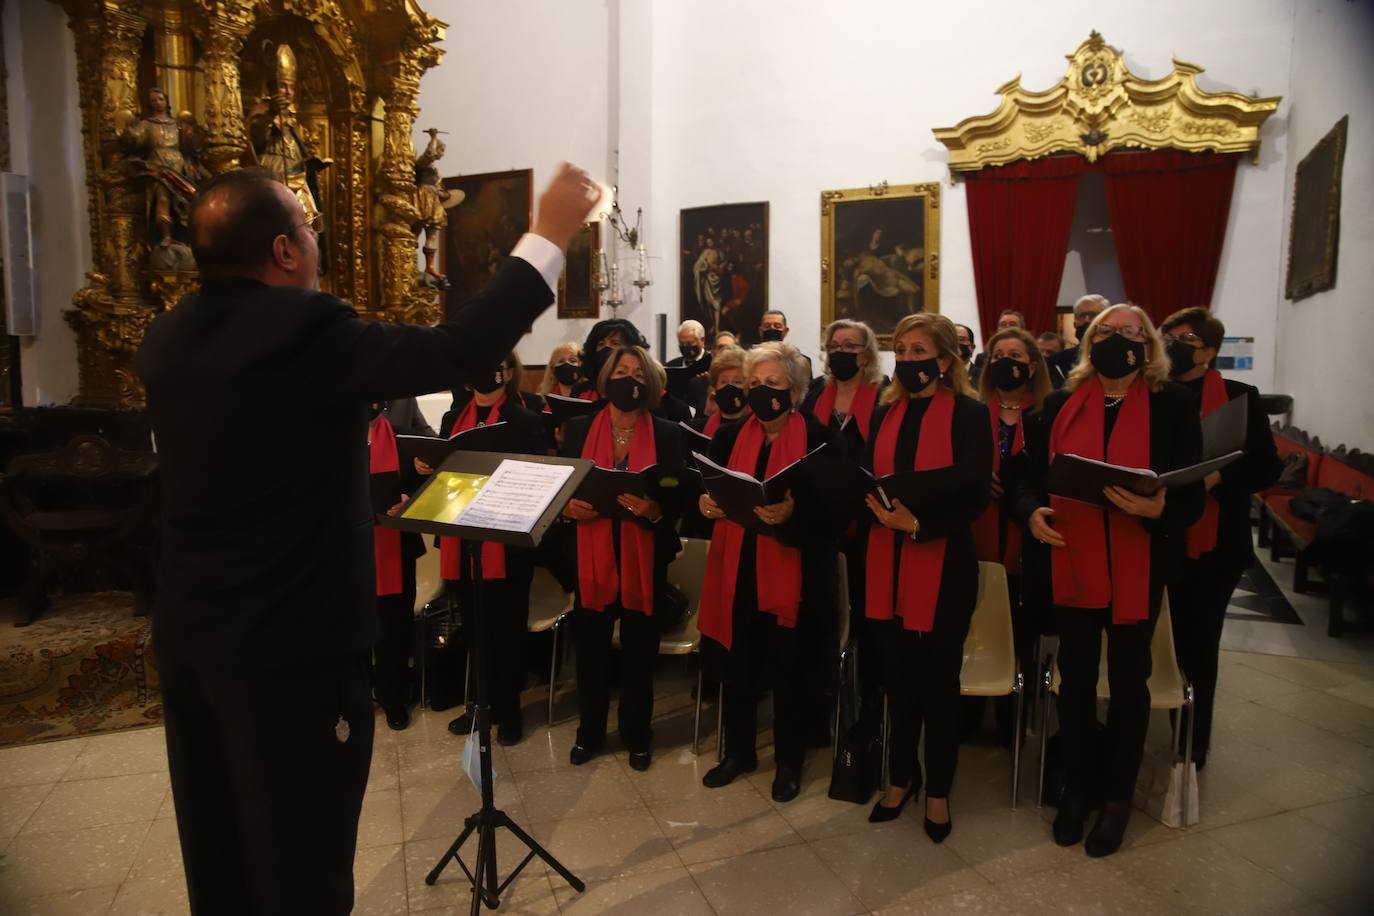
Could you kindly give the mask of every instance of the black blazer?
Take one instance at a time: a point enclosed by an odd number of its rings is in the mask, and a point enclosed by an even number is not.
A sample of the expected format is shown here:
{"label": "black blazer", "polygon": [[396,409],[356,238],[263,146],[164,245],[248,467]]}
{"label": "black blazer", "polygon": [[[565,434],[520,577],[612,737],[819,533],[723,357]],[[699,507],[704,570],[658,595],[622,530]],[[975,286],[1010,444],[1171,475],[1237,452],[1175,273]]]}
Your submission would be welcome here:
{"label": "black blazer", "polygon": [[[523,454],[540,455],[547,453],[547,433],[542,416],[525,407],[520,401],[508,397],[500,406],[496,419],[488,418],[488,424],[495,422],[504,422],[510,424],[512,431],[518,435],[520,444],[516,451]],[[451,437],[454,424],[466,405],[461,408],[450,409],[442,416],[439,435],[442,439]]]}
{"label": "black blazer", "polygon": [[[369,404],[446,389],[492,371],[554,296],[537,270],[522,259],[509,259],[494,279],[451,319],[433,328],[362,320],[351,307],[327,293],[292,287],[270,287],[248,278],[211,281],[151,322],[136,360],[161,461],[163,537],[154,628],[156,650],[167,660],[268,666],[366,652],[374,642],[377,623],[366,432]],[[315,420],[308,428],[296,421],[304,414]]]}
{"label": "black blazer", "polygon": [[[1181,385],[1169,381],[1159,392],[1150,394],[1150,469],[1159,474],[1201,462],[1202,442],[1198,404],[1192,394]],[[1175,579],[1185,554],[1184,535],[1185,529],[1201,516],[1205,488],[1200,483],[1168,490],[1164,512],[1158,520],[1140,519],[1151,536],[1151,593]],[[1040,423],[1027,431],[1027,470],[1018,488],[1015,504],[1018,521],[1026,525],[1036,508],[1049,505],[1049,497],[1044,484],[1048,463],[1049,440],[1058,414],[1071,395],[1067,390],[1051,392],[1045,403]]]}

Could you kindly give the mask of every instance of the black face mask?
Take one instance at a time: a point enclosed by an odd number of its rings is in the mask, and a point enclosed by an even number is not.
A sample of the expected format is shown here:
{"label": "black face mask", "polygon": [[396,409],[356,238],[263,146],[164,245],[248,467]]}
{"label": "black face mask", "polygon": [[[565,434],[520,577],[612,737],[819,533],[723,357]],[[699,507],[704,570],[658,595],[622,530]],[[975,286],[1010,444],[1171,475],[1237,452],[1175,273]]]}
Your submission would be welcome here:
{"label": "black face mask", "polygon": [[1004,391],[1015,390],[1028,382],[1031,376],[1030,366],[1026,363],[1005,357],[991,363],[987,370],[990,374],[990,378],[997,389]]}
{"label": "black face mask", "polygon": [[760,339],[764,342],[781,342],[784,338],[784,334],[783,330],[775,328],[766,328],[760,331]]}
{"label": "black face mask", "polygon": [[1144,341],[1131,341],[1115,333],[1107,339],[1093,342],[1090,359],[1093,368],[1102,376],[1109,379],[1120,379],[1144,367],[1146,347]]}
{"label": "black face mask", "polygon": [[583,361],[583,376],[590,381],[595,382],[600,372],[613,350],[609,348],[592,351]]}
{"label": "black face mask", "polygon": [[764,385],[760,385],[749,390],[747,398],[748,403],[754,414],[763,422],[768,422],[778,418],[790,410],[792,406],[791,389],[777,389]]}
{"label": "black face mask", "polygon": [[553,372],[556,381],[563,385],[568,386],[575,384],[579,376],[580,367],[569,363],[564,363],[554,367]]}
{"label": "black face mask", "polygon": [[744,409],[746,402],[745,391],[739,386],[727,384],[717,389],[715,393],[715,400],[719,411],[726,415],[736,415]]}
{"label": "black face mask", "polygon": [[702,348],[694,346],[680,346],[680,352],[685,362],[689,364],[694,362],[702,355]]}
{"label": "black face mask", "polygon": [[484,394],[490,394],[502,388],[506,383],[503,377],[503,370],[496,370],[492,375],[471,383],[474,391]]}
{"label": "black face mask", "polygon": [[609,379],[606,384],[606,395],[611,404],[621,411],[629,412],[637,410],[643,406],[648,396],[648,390],[645,384],[630,376]]}
{"label": "black face mask", "polygon": [[859,366],[857,360],[858,354],[841,350],[827,354],[827,364],[832,375],[839,381],[847,381],[853,378],[859,371]]}
{"label": "black face mask", "polygon": [[1091,323],[1091,318],[1087,321],[1082,323],[1074,322],[1075,335],[1081,344],[1085,337],[1088,329]]}
{"label": "black face mask", "polygon": [[1196,366],[1194,359],[1196,350],[1182,341],[1175,340],[1170,342],[1166,348],[1166,354],[1170,361],[1170,374],[1176,378],[1193,370]]}
{"label": "black face mask", "polygon": [[922,391],[941,376],[938,358],[933,357],[928,359],[908,360],[898,360],[895,364],[895,375],[906,391],[913,394]]}
{"label": "black face mask", "polygon": [[969,344],[960,344],[959,351],[961,358],[965,363],[972,359],[974,350],[973,346]]}

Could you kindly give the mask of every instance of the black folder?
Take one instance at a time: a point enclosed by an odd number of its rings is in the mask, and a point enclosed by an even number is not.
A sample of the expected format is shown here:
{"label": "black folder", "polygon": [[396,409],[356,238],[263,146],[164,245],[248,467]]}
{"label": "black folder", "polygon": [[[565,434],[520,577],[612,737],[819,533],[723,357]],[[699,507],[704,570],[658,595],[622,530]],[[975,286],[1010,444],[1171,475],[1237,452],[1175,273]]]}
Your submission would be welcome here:
{"label": "black folder", "polygon": [[579,398],[571,398],[549,393],[544,396],[550,410],[548,415],[553,429],[561,426],[572,418],[594,414],[604,406],[605,402],[601,400],[586,400]]}
{"label": "black folder", "polygon": [[683,400],[687,399],[689,383],[692,379],[709,371],[711,360],[710,352],[707,352],[693,363],[682,366],[666,366],[665,370],[667,377],[666,388],[669,394]]}
{"label": "black folder", "polygon": [[823,444],[762,482],[745,473],[720,466],[699,452],[693,454],[701,472],[703,487],[725,514],[727,519],[750,530],[765,531],[769,528],[752,512],[755,507],[775,504],[783,501],[788,490],[794,488],[804,476],[819,471],[824,463],[821,457],[827,445]]}
{"label": "black folder", "polygon": [[1224,455],[1184,468],[1158,475],[1149,469],[1130,468],[1069,454],[1058,454],[1052,461],[1046,477],[1047,489],[1051,494],[1109,509],[1116,508],[1101,491],[1108,486],[1119,486],[1143,496],[1151,496],[1162,488],[1183,486],[1198,482],[1212,472],[1220,469],[1243,457],[1243,451],[1233,451]]}
{"label": "black folder", "polygon": [[402,467],[413,467],[413,459],[417,457],[432,468],[438,468],[449,455],[456,451],[499,452],[519,452],[524,450],[525,444],[519,441],[520,435],[507,423],[503,421],[472,428],[448,439],[421,436],[401,435],[396,437],[398,454]]}
{"label": "black folder", "polygon": [[653,465],[636,472],[593,467],[575,493],[573,497],[591,504],[600,517],[644,521],[618,502],[618,496],[625,494],[649,499],[649,485],[656,479],[657,466]]}
{"label": "black folder", "polygon": [[402,490],[400,473],[394,471],[370,474],[370,490],[372,510],[375,516],[385,516],[391,508],[401,502]]}
{"label": "black folder", "polygon": [[1210,459],[1244,449],[1248,433],[1248,404],[1249,394],[1231,400],[1202,419],[1203,449],[1203,459]]}
{"label": "black folder", "polygon": [[683,450],[684,454],[691,455],[697,452],[708,454],[712,441],[711,437],[695,429],[685,422],[679,422]]}

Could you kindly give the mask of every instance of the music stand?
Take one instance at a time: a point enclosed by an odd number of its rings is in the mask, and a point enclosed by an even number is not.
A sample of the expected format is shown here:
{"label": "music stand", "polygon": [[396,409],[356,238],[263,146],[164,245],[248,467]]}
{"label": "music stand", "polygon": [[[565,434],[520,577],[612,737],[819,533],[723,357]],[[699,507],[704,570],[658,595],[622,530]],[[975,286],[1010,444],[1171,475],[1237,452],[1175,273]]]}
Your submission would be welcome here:
{"label": "music stand", "polygon": [[[591,460],[485,452],[458,451],[449,456],[396,517],[378,517],[379,525],[397,530],[462,538],[464,566],[476,586],[482,582],[481,549],[472,549],[481,541],[523,548],[535,548],[593,466]],[[492,910],[500,906],[500,895],[536,855],[580,893],[586,885],[494,804],[490,750],[490,717],[481,588],[474,586],[472,606],[472,661],[474,680],[476,733],[479,741],[481,809],[465,819],[464,828],[424,880],[432,886],[449,862],[456,860],[474,888],[470,914],[477,916],[483,903]],[[456,521],[486,485],[487,479],[507,460],[532,464],[569,467],[573,470],[558,488],[551,501],[527,531],[461,524]],[[530,850],[527,855],[502,883],[497,882],[496,829],[506,828]],[[478,836],[477,855],[471,871],[458,855],[460,847],[475,831]]]}

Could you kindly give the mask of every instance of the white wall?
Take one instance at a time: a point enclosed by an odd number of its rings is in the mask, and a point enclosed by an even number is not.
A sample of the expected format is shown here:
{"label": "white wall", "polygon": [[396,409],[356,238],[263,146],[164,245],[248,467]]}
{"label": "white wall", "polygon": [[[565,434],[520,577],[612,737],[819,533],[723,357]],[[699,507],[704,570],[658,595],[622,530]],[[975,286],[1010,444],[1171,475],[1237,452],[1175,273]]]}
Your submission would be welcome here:
{"label": "white wall", "polygon": [[74,333],[61,315],[72,307],[72,297],[85,283],[86,273],[92,269],[74,40],[61,6],[49,2],[12,2],[4,4],[4,37],[11,144],[11,170],[29,176],[36,298],[39,308],[38,337],[22,339],[20,362],[23,381],[23,403],[27,406],[67,403],[78,391],[77,345]]}
{"label": "white wall", "polygon": [[[1336,287],[1293,303],[1281,299],[1278,312],[1277,389],[1295,396],[1294,422],[1332,447],[1341,443],[1374,452],[1374,404],[1368,394],[1374,377],[1367,339],[1372,315],[1370,306],[1374,285],[1374,221],[1369,190],[1374,184],[1374,27],[1374,5],[1336,0],[1312,0],[1298,3],[1293,51],[1292,100],[1285,173],[1287,181],[1281,213],[1283,220],[1282,244],[1272,257],[1282,272],[1287,258],[1288,224],[1295,166],[1344,114],[1350,116],[1344,163]],[[1284,278],[1283,272],[1278,279],[1280,297]]]}
{"label": "white wall", "polygon": [[[732,201],[769,200],[771,231],[770,302],[788,313],[794,342],[815,355],[819,336],[819,194],[822,190],[890,183],[943,182],[941,310],[956,321],[972,324],[976,313],[964,185],[949,186],[945,151],[930,131],[994,109],[996,87],[1020,72],[1024,87],[1037,90],[1051,87],[1066,71],[1065,56],[1095,28],[1125,53],[1133,73],[1155,79],[1170,72],[1172,55],[1207,67],[1202,88],[1279,96],[1287,93],[1293,0],[1165,0],[1150,4],[1104,4],[1087,0],[1061,0],[1048,9],[1009,0],[967,4],[935,4],[893,0],[849,4],[713,0],[679,3],[654,3],[652,250],[669,255],[675,248],[679,208]],[[1285,105],[1264,129],[1260,165],[1241,167],[1214,305],[1235,332],[1256,335],[1262,359],[1247,379],[1267,390],[1272,383],[1272,345],[1280,267],[1274,257],[1283,218]],[[659,264],[654,300],[658,310],[676,311],[677,258],[669,256]],[[622,135],[625,146],[642,141]]]}

